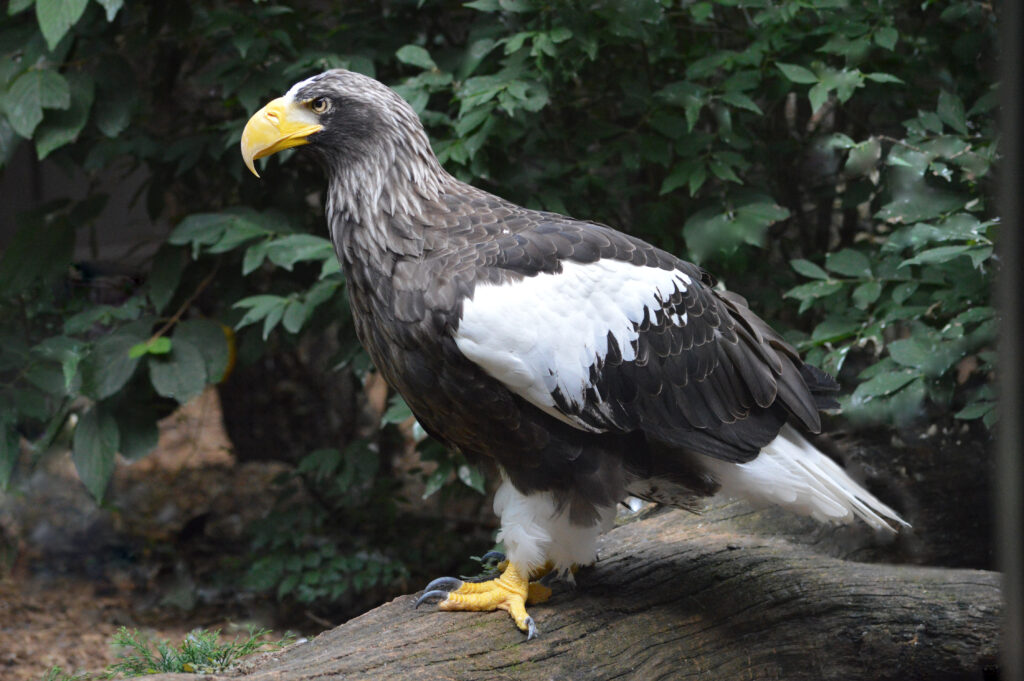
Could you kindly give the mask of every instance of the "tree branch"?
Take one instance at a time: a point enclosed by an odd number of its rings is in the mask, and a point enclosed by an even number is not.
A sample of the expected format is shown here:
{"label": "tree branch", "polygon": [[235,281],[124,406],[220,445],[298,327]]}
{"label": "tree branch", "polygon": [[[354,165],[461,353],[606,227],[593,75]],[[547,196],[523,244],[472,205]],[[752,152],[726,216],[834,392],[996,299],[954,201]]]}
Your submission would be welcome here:
{"label": "tree branch", "polygon": [[[872,539],[865,528],[819,528],[796,521],[780,528],[780,514],[754,512],[733,503],[699,517],[679,511],[666,512],[616,528],[602,539],[598,563],[577,573],[578,588],[557,592],[550,602],[529,608],[541,631],[540,639],[527,642],[505,613],[444,613],[428,608],[412,609],[413,595],[403,596],[309,641],[246,663],[240,677],[249,681],[296,681],[310,679],[541,679],[684,678],[747,679],[770,678],[829,680],[934,678],[979,679],[997,664],[1000,611],[999,575],[987,571],[857,563],[837,557]],[[792,534],[790,538],[764,535],[765,530]]]}

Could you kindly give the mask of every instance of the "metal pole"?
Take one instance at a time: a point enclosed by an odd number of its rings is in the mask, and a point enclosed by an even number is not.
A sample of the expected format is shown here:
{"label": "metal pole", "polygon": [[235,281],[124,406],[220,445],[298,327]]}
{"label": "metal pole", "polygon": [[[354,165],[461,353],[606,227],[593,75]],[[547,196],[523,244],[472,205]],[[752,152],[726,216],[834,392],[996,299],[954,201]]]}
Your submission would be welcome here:
{"label": "metal pole", "polygon": [[1001,264],[998,283],[998,294],[1003,319],[999,352],[1000,419],[999,424],[996,491],[996,518],[998,557],[1004,577],[1004,601],[1006,609],[1001,680],[1024,680],[1024,543],[1024,466],[1021,459],[1024,448],[1023,374],[1024,331],[1022,327],[1024,248],[1022,200],[1024,196],[1024,174],[1021,127],[1022,115],[1022,84],[1024,57],[1021,45],[1024,34],[1024,13],[1020,0],[1010,0],[1000,4],[999,21],[1000,25],[1001,153],[998,206],[1001,219],[999,252]]}

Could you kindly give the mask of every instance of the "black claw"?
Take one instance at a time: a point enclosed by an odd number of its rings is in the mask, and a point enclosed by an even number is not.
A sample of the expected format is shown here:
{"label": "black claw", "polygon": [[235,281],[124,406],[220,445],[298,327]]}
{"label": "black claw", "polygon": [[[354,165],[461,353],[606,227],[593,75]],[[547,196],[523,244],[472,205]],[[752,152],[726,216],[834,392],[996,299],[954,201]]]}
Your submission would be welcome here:
{"label": "black claw", "polygon": [[551,570],[543,576],[538,580],[540,584],[547,587],[551,587],[551,585],[561,580],[561,576],[559,572],[555,570]]}
{"label": "black claw", "polygon": [[446,599],[451,591],[456,590],[462,586],[463,581],[453,577],[441,577],[432,581],[425,587],[424,592],[417,600],[414,605],[414,609],[418,607],[429,599],[437,598],[439,602]]}
{"label": "black claw", "polygon": [[527,641],[536,638],[538,634],[538,630],[534,621],[532,617],[528,616],[526,620],[527,628],[528,628],[527,635]]}
{"label": "black claw", "polygon": [[502,562],[506,559],[506,555],[500,551],[492,550],[484,554],[481,558],[481,562],[484,563],[491,561],[498,563]]}
{"label": "black claw", "polygon": [[447,599],[450,592],[446,590],[429,590],[422,594],[416,601],[414,605],[414,609],[417,609],[420,605],[428,600],[428,599],[437,598],[439,602]]}
{"label": "black claw", "polygon": [[425,587],[425,591],[440,590],[447,592],[456,590],[463,585],[463,581],[457,578],[451,577],[441,577],[432,581]]}

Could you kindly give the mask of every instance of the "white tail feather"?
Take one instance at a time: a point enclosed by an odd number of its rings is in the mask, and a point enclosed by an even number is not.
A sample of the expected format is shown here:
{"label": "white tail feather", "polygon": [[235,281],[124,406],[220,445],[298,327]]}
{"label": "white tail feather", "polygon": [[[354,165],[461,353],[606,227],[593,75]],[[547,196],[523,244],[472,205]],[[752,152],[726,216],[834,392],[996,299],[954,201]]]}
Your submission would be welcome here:
{"label": "white tail feather", "polygon": [[843,469],[816,448],[791,426],[785,425],[777,437],[763,449],[757,458],[747,463],[737,464],[708,458],[703,462],[720,484],[722,494],[758,502],[775,504],[794,512],[808,515],[820,521],[850,523],[858,516],[874,529],[896,532],[894,524],[910,527],[897,513],[849,477]]}

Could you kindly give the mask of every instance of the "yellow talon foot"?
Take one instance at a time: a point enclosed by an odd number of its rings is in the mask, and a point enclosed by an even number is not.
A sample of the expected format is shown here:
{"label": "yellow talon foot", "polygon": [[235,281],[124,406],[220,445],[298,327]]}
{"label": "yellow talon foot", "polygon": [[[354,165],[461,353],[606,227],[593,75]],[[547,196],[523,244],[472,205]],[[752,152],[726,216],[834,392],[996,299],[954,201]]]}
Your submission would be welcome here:
{"label": "yellow talon foot", "polygon": [[551,596],[553,592],[551,588],[539,582],[530,582],[528,588],[528,594],[526,599],[526,603],[531,605],[546,602]]}
{"label": "yellow talon foot", "polygon": [[444,596],[438,604],[438,609],[446,611],[484,611],[505,610],[510,614],[519,629],[527,634],[529,640],[537,635],[536,625],[525,609],[526,602],[541,602],[551,595],[551,590],[541,584],[530,584],[527,576],[510,563],[498,578],[483,582],[465,582],[452,578],[441,578],[429,584],[426,591],[416,602],[417,608],[423,601]]}

